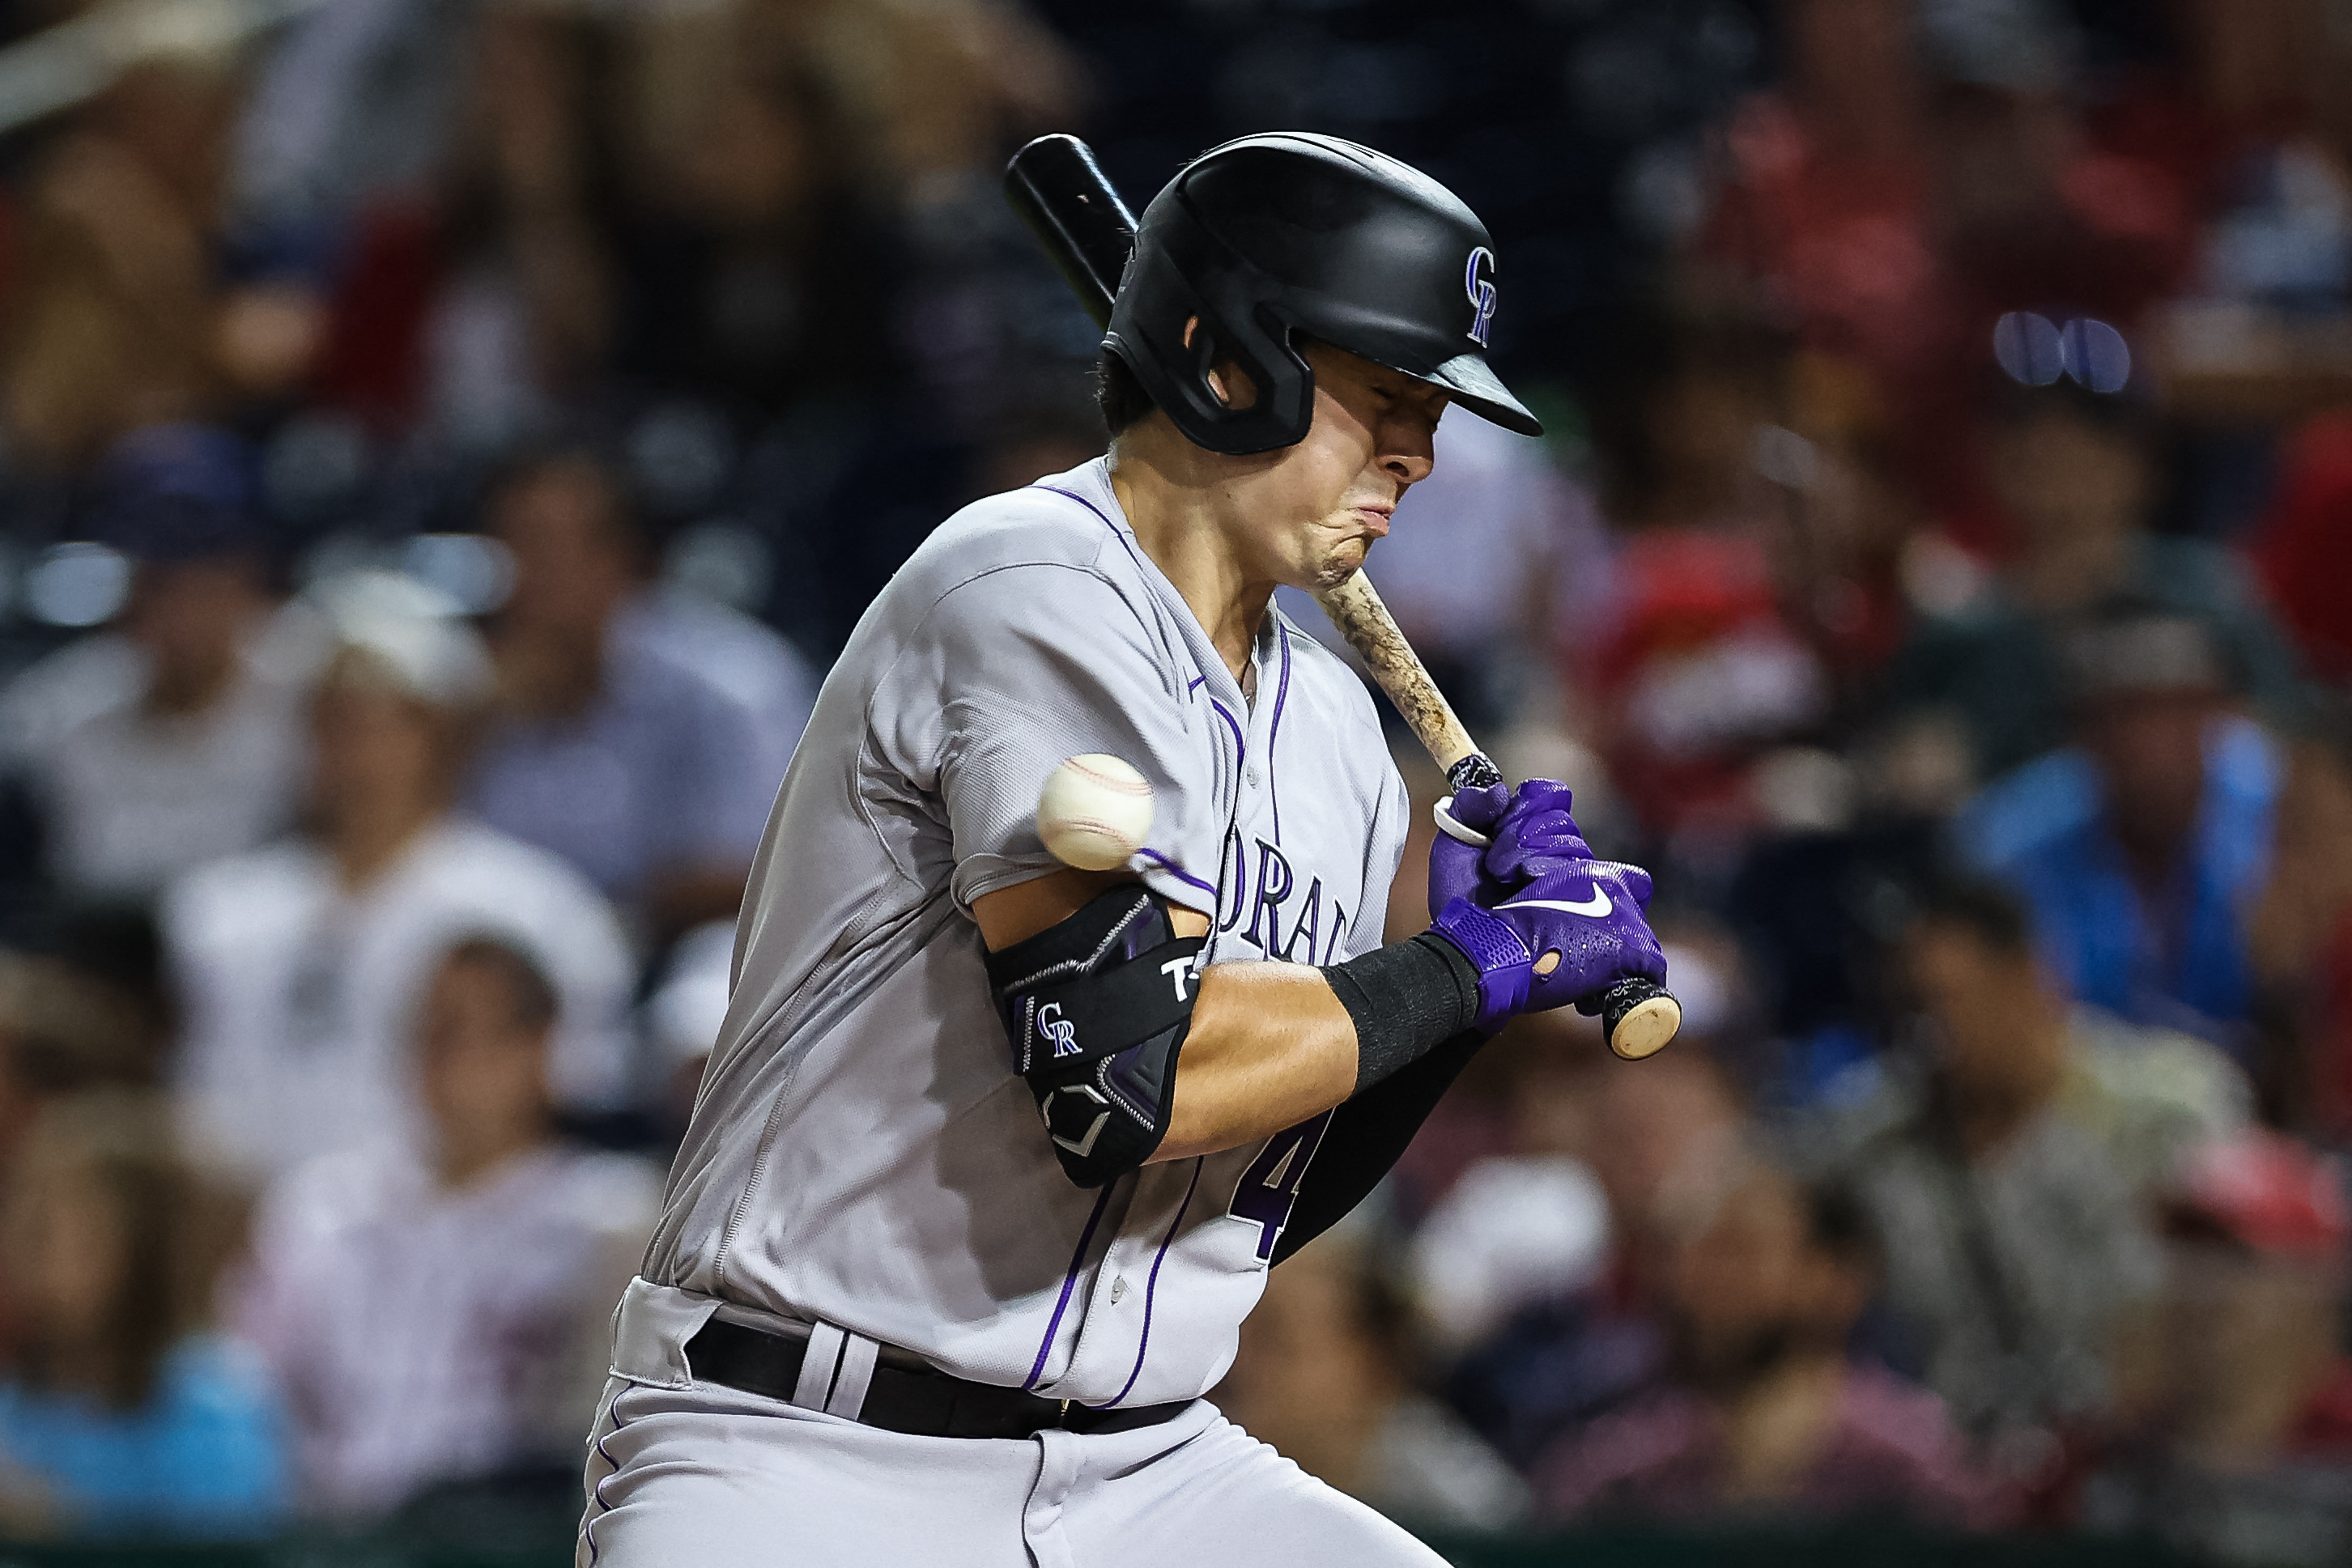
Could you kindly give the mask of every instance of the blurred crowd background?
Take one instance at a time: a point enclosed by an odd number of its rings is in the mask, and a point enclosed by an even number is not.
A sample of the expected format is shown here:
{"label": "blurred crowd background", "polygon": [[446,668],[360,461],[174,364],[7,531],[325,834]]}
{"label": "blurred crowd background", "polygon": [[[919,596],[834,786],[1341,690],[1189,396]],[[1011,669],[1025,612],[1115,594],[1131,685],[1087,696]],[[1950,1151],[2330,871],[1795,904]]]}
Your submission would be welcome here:
{"label": "blurred crowd background", "polygon": [[[2077,1531],[2260,1564],[2352,1558],[2352,10],[2340,0],[333,0],[300,6],[5,0],[1,15],[0,436],[0,1529],[226,1536],[519,1507],[568,1516],[611,1303],[634,1266],[720,1011],[743,874],[823,672],[878,585],[952,508],[1095,455],[1094,334],[1003,207],[996,171],[1030,134],[1080,130],[1138,206],[1192,153],[1246,130],[1313,127],[1378,144],[1451,183],[1488,220],[1503,259],[1494,355],[1554,433],[1540,444],[1454,417],[1370,570],[1472,725],[1514,775],[1566,777],[1594,843],[1654,867],[1685,1035],[1650,1062],[1616,1064],[1574,1016],[1524,1019],[1479,1060],[1370,1205],[1276,1273],[1218,1400],[1301,1465],[1407,1521],[1454,1531],[1890,1521],[1925,1531]],[[1423,924],[1416,842],[1389,923]],[[1398,761],[1423,802],[1440,782],[1399,730]]]}

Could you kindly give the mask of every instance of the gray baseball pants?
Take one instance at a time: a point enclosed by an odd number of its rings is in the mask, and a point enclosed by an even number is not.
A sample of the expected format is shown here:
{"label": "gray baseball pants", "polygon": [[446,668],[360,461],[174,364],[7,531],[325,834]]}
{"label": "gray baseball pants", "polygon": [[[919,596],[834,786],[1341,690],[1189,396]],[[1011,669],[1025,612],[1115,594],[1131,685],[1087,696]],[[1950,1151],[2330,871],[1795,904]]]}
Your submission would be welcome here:
{"label": "gray baseball pants", "polygon": [[1115,1433],[1044,1432],[1025,1440],[913,1437],[688,1377],[676,1348],[630,1333],[625,1312],[586,1464],[587,1503],[575,1559],[578,1568],[877,1568],[898,1563],[966,1568],[1443,1568],[1440,1557],[1371,1509],[1317,1479],[1241,1430],[1203,1400],[1158,1426]]}

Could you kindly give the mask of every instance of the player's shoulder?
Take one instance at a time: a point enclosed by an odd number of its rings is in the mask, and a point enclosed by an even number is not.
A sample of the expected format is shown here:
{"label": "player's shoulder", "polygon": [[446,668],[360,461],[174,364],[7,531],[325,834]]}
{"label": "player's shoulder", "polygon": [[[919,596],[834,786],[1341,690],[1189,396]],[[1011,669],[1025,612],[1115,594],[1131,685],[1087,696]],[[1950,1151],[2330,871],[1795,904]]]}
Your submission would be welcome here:
{"label": "player's shoulder", "polygon": [[1062,474],[1046,476],[1031,485],[976,500],[953,514],[916,550],[891,586],[932,602],[957,590],[1010,571],[1026,579],[1061,570],[1118,580],[1134,571],[1134,543],[1109,484],[1106,459],[1097,459]]}

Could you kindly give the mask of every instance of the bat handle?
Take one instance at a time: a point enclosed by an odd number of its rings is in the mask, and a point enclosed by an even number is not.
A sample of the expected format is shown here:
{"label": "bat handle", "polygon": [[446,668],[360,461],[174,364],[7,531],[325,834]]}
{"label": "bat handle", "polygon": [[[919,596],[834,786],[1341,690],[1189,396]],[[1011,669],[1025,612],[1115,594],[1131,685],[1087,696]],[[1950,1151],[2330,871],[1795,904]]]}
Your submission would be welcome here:
{"label": "bat handle", "polygon": [[1445,773],[1449,789],[1455,791],[1467,788],[1484,789],[1503,782],[1503,776],[1494,761],[1481,751],[1473,750],[1452,764]]}
{"label": "bat handle", "polygon": [[1612,1051],[1622,1060],[1639,1061],[1655,1053],[1674,1039],[1682,1022],[1682,1010],[1676,998],[1658,981],[1637,977],[1620,980],[1603,990],[1597,998],[1606,1040]]}
{"label": "bat handle", "polygon": [[1504,782],[1503,776],[1489,757],[1474,749],[1457,759],[1446,770],[1449,794],[1437,800],[1433,808],[1434,825],[1447,836],[1471,847],[1483,850],[1491,842],[1489,836],[1459,821],[1452,813],[1451,792],[1468,788],[1483,789]]}

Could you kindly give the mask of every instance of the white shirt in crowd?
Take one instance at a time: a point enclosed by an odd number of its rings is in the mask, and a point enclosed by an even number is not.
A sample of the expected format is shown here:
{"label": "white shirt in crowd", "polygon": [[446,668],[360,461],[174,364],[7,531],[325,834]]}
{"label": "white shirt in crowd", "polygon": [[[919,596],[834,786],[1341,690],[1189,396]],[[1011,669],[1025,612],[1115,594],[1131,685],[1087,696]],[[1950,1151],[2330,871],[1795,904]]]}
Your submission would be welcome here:
{"label": "white shirt in crowd", "polygon": [[47,831],[47,869],[61,885],[87,894],[142,896],[192,867],[265,843],[290,823],[307,763],[302,704],[322,647],[317,618],[303,607],[289,607],[272,620],[248,647],[239,680],[205,712],[156,716],[143,707],[150,680],[148,654],[122,635],[102,632],[61,649],[18,675],[0,696],[0,756],[25,778]]}
{"label": "white shirt in crowd", "polygon": [[1414,1292],[1444,1351],[1458,1353],[1499,1329],[1517,1312],[1539,1301],[1553,1300],[1592,1282],[1607,1264],[1612,1237],[1607,1200],[1597,1177],[1581,1161],[1558,1154],[1491,1156],[1470,1166],[1423,1221],[1409,1250],[1409,1270]]}
{"label": "white shirt in crowd", "polygon": [[611,1303],[634,1269],[658,1209],[659,1172],[635,1157],[550,1145],[507,1161],[458,1189],[446,1189],[413,1153],[378,1150],[325,1157],[288,1173],[270,1187],[256,1218],[250,1261],[232,1294],[233,1328],[264,1354],[286,1396],[301,1497],[313,1511],[351,1514],[392,1509],[430,1486],[557,1458],[574,1461],[604,1370],[604,1337]]}
{"label": "white shirt in crowd", "polygon": [[205,867],[173,885],[159,914],[185,1009],[177,1082],[196,1148],[236,1171],[262,1176],[311,1156],[380,1142],[413,1142],[421,1127],[411,1064],[416,1014],[435,968],[453,944],[476,934],[506,937],[536,956],[557,990],[561,1009],[550,1068],[552,1092],[563,1105],[593,1110],[619,1103],[629,1090],[626,1009],[635,967],[615,915],[587,880],[556,857],[465,818],[451,817],[422,831],[399,860],[356,895],[342,890],[331,858],[315,844],[294,839]]}

